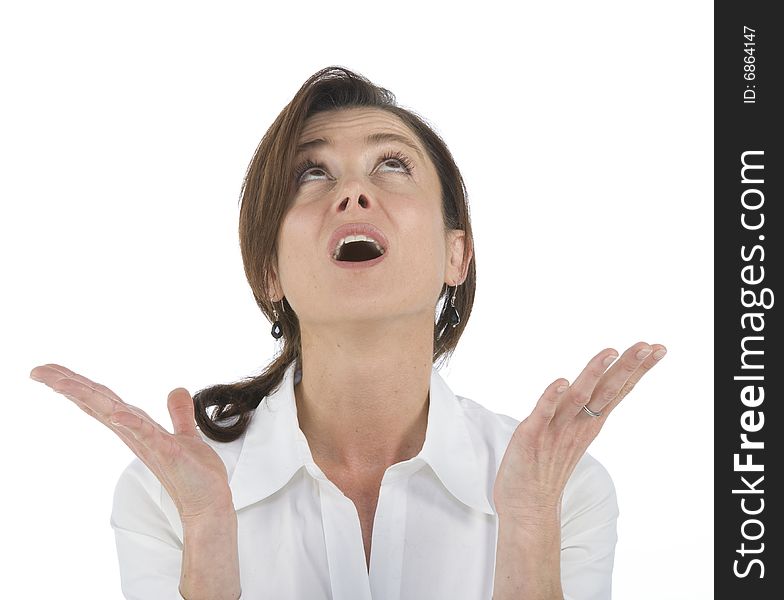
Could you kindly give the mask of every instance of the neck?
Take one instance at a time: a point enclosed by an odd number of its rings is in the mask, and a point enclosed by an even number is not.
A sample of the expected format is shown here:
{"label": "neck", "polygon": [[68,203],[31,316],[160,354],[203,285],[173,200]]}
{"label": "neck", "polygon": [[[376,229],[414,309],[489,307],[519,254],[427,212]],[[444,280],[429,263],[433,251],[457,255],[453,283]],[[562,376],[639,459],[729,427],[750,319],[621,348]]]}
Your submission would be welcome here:
{"label": "neck", "polygon": [[295,386],[298,420],[316,462],[356,474],[377,474],[388,466],[415,456],[423,445],[426,432],[433,347],[433,324],[431,315],[410,315],[409,318],[370,324],[358,322],[302,327],[302,380]]}

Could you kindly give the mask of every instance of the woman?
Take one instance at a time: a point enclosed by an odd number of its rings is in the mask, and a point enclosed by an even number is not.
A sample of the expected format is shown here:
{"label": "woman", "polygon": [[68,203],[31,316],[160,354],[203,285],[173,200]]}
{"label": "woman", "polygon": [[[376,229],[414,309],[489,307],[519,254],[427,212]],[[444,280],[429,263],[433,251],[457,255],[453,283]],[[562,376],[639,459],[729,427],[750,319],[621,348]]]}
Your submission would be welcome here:
{"label": "woman", "polygon": [[666,351],[661,344],[636,343],[620,356],[610,347],[594,356],[572,384],[561,378],[548,385],[530,416],[521,422],[451,392],[434,365],[452,354],[470,316],[475,286],[474,246],[463,180],[446,145],[422,118],[396,105],[393,94],[346,69],[330,66],[309,78],[267,131],[250,164],[243,187],[239,232],[245,271],[259,308],[273,322],[272,335],[283,342],[279,354],[261,375],[234,384],[211,387],[192,396],[182,387],[168,396],[173,435],[108,389],[57,364],[37,366],[30,375],[63,394],[111,429],[138,455],[117,482],[112,515],[125,597],[143,599],[356,598],[502,599],[609,598],[616,536],[617,505],[610,475],[585,451],[614,408]]}

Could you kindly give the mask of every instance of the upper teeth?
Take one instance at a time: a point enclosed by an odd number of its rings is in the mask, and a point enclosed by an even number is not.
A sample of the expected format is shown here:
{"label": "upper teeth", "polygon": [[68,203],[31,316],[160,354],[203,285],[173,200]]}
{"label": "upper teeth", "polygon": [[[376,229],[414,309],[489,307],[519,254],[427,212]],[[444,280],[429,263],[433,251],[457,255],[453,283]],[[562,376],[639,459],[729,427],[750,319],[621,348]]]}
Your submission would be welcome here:
{"label": "upper teeth", "polygon": [[347,243],[359,241],[364,241],[373,243],[381,254],[385,253],[383,247],[374,239],[365,235],[360,234],[358,235],[353,235],[347,236],[341,239],[338,243],[335,249],[335,257],[339,256],[342,246]]}

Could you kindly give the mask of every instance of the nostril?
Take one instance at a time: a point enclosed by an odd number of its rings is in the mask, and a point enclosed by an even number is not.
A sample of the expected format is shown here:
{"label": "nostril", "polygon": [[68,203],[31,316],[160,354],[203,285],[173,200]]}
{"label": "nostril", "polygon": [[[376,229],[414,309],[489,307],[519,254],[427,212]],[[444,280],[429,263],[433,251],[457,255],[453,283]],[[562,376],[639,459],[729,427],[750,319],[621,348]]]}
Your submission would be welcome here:
{"label": "nostril", "polygon": [[[363,208],[367,208],[368,204],[368,199],[363,195],[365,194],[360,194],[356,200],[358,205]],[[342,205],[344,209],[350,204],[352,198],[349,196],[344,199]]]}

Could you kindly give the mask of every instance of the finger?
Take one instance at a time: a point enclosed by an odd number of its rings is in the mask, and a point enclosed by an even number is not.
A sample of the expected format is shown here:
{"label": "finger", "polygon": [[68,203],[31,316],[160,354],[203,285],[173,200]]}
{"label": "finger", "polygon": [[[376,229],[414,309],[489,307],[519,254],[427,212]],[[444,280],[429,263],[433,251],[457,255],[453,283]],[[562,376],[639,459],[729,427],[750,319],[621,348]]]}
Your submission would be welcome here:
{"label": "finger", "polygon": [[168,409],[171,417],[175,434],[198,436],[194,414],[194,404],[191,396],[186,389],[181,387],[173,390],[169,393],[167,400]]}
{"label": "finger", "polygon": [[153,427],[168,435],[168,431],[150,417],[146,412],[139,408],[108,396],[98,388],[106,386],[95,388],[89,387],[80,381],[65,378],[55,382],[52,387],[53,390],[66,396],[86,412],[105,424],[109,426],[109,419],[111,415],[119,410],[126,411],[135,415],[140,419],[147,422]]}
{"label": "finger", "polygon": [[87,413],[111,428],[107,420],[108,416],[118,410],[125,410],[135,413],[148,420],[163,432],[168,433],[165,429],[156,422],[142,409],[124,402],[116,393],[106,386],[93,381],[60,365],[50,364],[35,367],[31,372],[31,378],[46,384],[55,391],[64,395]]}
{"label": "finger", "polygon": [[90,409],[98,419],[105,422],[114,410],[122,404],[102,392],[88,386],[82,382],[68,377],[64,377],[54,382],[50,387],[55,391],[64,395],[77,404],[83,405]]}
{"label": "finger", "polygon": [[[145,442],[144,429],[138,436],[133,432],[145,420],[162,434],[169,435],[167,431],[152,419],[142,409],[126,403],[108,387],[93,381],[61,365],[50,363],[35,367],[30,374],[31,378],[47,385],[55,391],[66,396],[83,411],[104,424],[116,434],[134,454],[142,460],[161,481],[165,481],[165,474],[155,453],[151,450],[149,440]],[[125,423],[125,426],[113,423],[111,418],[122,413],[131,416],[119,417],[118,423]]]}
{"label": "finger", "polygon": [[607,404],[603,410],[603,414],[609,414],[632,390],[642,377],[662,359],[668,351],[662,344],[652,344],[652,353],[646,358],[643,361],[622,386],[614,398]]}
{"label": "finger", "polygon": [[556,413],[558,405],[562,395],[568,388],[569,382],[563,378],[559,378],[553,382],[548,386],[540,397],[531,414],[531,419],[539,427],[546,427],[550,422]]}
{"label": "finger", "polygon": [[59,379],[70,378],[79,381],[88,386],[121,403],[123,402],[119,396],[111,389],[103,385],[93,381],[84,376],[74,372],[67,368],[61,365],[50,363],[49,364],[38,366],[33,369],[30,374],[31,378],[46,384],[50,386]]}
{"label": "finger", "polygon": [[105,386],[96,383],[60,365],[52,363],[35,367],[30,374],[31,378],[48,385],[51,389],[68,397],[89,414],[96,418],[110,414],[118,404],[124,404],[115,393]]}
{"label": "finger", "polygon": [[560,421],[573,419],[589,401],[596,385],[603,375],[607,367],[618,355],[617,351],[611,348],[606,348],[593,357],[564,394],[558,408],[556,419]]}
{"label": "finger", "polygon": [[626,350],[621,356],[607,371],[595,388],[591,397],[586,404],[589,409],[595,412],[602,413],[608,410],[611,402],[615,399],[631,377],[652,354],[653,348],[645,342],[638,342]]}

